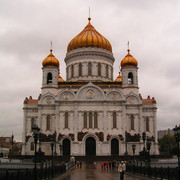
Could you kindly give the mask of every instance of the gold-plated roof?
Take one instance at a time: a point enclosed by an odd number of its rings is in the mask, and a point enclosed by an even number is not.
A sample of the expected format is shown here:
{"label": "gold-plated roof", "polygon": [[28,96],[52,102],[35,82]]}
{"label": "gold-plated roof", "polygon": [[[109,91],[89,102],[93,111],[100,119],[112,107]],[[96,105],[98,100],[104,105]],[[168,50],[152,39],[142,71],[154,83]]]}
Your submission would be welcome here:
{"label": "gold-plated roof", "polygon": [[114,80],[117,82],[122,82],[122,77],[119,71],[119,74],[117,78]]}
{"label": "gold-plated roof", "polygon": [[58,82],[64,82],[63,78],[60,76],[60,71],[58,74]]}
{"label": "gold-plated roof", "polygon": [[128,53],[121,62],[121,67],[137,67],[138,63],[138,61],[129,53],[130,51],[130,49],[126,50],[128,51]]}
{"label": "gold-plated roof", "polygon": [[52,49],[50,49],[50,54],[43,60],[42,65],[44,67],[59,67],[59,62],[57,58],[52,54]]}
{"label": "gold-plated roof", "polygon": [[96,30],[91,24],[90,22],[91,18],[90,17],[88,18],[89,22],[87,25],[77,36],[72,39],[68,45],[67,50],[67,52],[69,52],[74,49],[85,47],[96,47],[105,49],[111,52],[112,52],[112,47],[109,41],[97,31]]}

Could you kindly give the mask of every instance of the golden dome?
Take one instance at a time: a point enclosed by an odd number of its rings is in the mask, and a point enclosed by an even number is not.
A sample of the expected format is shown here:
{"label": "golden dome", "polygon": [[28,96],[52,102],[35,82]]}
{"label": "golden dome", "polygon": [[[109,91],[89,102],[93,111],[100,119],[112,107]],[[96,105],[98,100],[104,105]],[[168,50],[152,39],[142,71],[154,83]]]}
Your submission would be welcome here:
{"label": "golden dome", "polygon": [[122,82],[122,77],[119,71],[119,76],[114,80],[117,82]]}
{"label": "golden dome", "polygon": [[50,54],[43,60],[42,65],[44,67],[59,67],[59,62],[56,58],[52,53],[52,49],[50,49]]}
{"label": "golden dome", "polygon": [[91,18],[90,17],[88,18],[89,22],[88,25],[74,38],[72,39],[68,45],[67,50],[67,52],[69,52],[74,49],[85,47],[96,47],[105,49],[111,52],[112,52],[112,47],[109,41],[104,37],[92,26],[90,22]]}
{"label": "golden dome", "polygon": [[58,82],[64,82],[64,81],[60,75],[60,71],[58,74]]}
{"label": "golden dome", "polygon": [[137,67],[138,63],[136,59],[128,52],[130,52],[129,48],[128,51],[127,49],[128,53],[121,62],[121,67],[135,67],[133,66]]}

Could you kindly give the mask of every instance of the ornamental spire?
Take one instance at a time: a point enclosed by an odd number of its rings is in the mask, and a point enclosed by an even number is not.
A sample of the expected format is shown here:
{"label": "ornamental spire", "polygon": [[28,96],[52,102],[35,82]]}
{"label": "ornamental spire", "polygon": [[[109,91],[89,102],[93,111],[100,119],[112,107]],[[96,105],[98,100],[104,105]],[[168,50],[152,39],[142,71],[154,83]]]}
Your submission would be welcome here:
{"label": "ornamental spire", "polygon": [[129,40],[127,44],[128,46],[128,51],[127,49],[128,53],[130,52],[129,45]]}
{"label": "ornamental spire", "polygon": [[50,51],[52,54],[52,39],[51,41]]}
{"label": "ornamental spire", "polygon": [[89,24],[91,19],[90,14],[90,5],[89,7],[89,18],[88,16]]}

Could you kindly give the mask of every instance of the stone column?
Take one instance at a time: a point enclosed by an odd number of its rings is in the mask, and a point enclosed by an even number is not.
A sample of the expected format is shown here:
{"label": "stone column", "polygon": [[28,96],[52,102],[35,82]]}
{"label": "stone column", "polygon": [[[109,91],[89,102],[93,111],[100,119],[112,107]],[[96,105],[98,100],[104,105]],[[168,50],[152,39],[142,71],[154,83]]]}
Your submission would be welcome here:
{"label": "stone column", "polygon": [[38,106],[38,126],[42,132],[42,107],[40,106]]}
{"label": "stone column", "polygon": [[157,143],[157,109],[155,106],[154,108],[153,114],[154,118],[154,133],[155,143]]}
{"label": "stone column", "polygon": [[104,135],[104,141],[107,141],[106,136],[107,138],[107,103],[103,103],[103,117],[104,115],[103,119],[103,123]]}
{"label": "stone column", "polygon": [[125,132],[127,129],[126,115],[126,106],[124,102],[122,105],[122,134],[124,137],[125,133]]}
{"label": "stone column", "polygon": [[22,140],[22,155],[26,155],[26,134],[27,120],[27,110],[25,106],[23,109],[24,116],[23,119],[23,125]]}
{"label": "stone column", "polygon": [[77,139],[77,128],[79,123],[78,120],[78,103],[74,103],[74,137],[76,139],[74,139],[76,143]]}
{"label": "stone column", "polygon": [[139,131],[140,135],[142,135],[143,129],[143,124],[142,111],[142,105],[140,105],[139,108],[139,118],[138,116],[139,120],[138,124],[139,126]]}

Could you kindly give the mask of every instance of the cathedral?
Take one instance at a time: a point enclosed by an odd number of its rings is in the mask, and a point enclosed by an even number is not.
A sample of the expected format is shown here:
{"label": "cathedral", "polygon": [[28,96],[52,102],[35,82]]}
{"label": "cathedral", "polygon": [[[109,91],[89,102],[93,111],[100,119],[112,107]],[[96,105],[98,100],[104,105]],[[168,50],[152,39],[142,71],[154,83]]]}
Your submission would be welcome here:
{"label": "cathedral", "polygon": [[58,60],[54,55],[51,47],[50,53],[42,62],[42,83],[41,92],[38,98],[34,100],[31,96],[25,98],[23,109],[24,114],[23,123],[23,138],[22,155],[34,155],[34,140],[32,130],[33,125],[37,125],[40,129],[40,139],[37,146],[47,155],[51,155],[51,139],[55,136],[55,146],[54,150],[57,155],[78,156],[98,156],[125,155],[123,154],[133,155],[133,146],[135,146],[135,154],[138,155],[146,145],[142,138],[142,134],[145,132],[147,137],[151,140],[150,154],[154,155],[158,155],[157,128],[157,108],[155,98],[149,96],[144,99],[139,92],[138,79],[138,62],[131,54],[128,46],[127,55],[120,61],[120,69],[118,77],[113,79],[113,66],[115,59],[112,52],[112,47],[109,41],[94,28],[91,23],[91,19],[89,16],[87,26],[75,37],[68,43],[66,56],[64,59],[66,66],[66,80],[63,80],[60,74],[60,65]]}

